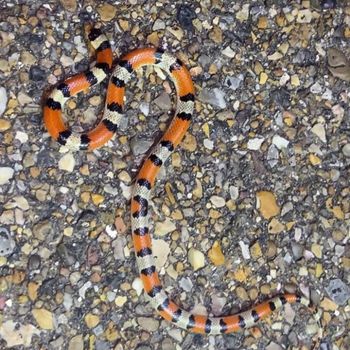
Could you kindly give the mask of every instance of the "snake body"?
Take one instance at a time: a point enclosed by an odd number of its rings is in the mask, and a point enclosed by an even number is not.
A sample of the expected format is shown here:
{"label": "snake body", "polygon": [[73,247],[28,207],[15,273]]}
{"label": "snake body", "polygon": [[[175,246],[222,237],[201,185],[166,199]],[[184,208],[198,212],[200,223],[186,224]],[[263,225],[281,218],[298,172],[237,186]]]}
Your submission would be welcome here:
{"label": "snake body", "polygon": [[300,303],[310,307],[310,300],[295,294],[282,294],[247,311],[235,315],[218,317],[209,317],[202,315],[195,315],[180,308],[167,294],[161,284],[152,252],[152,240],[149,228],[149,210],[150,194],[161,166],[165,163],[175,148],[181,141],[189,126],[193,114],[194,104],[194,87],[190,74],[182,62],[163,50],[151,48],[143,48],[132,51],[120,59],[112,73],[109,82],[103,118],[96,128],[87,133],[81,134],[74,133],[66,127],[62,119],[62,111],[65,103],[70,97],[99,83],[111,72],[113,55],[110,45],[105,35],[96,28],[91,30],[88,37],[97,54],[96,65],[90,70],[67,79],[53,90],[46,100],[43,113],[44,122],[49,133],[61,144],[66,146],[72,150],[92,150],[102,146],[114,135],[123,117],[123,112],[125,88],[134,70],[146,65],[156,65],[168,73],[175,85],[177,94],[177,109],[173,120],[158,143],[144,162],[137,176],[133,190],[131,204],[131,214],[132,234],[137,264],[146,295],[150,297],[150,301],[155,310],[165,319],[182,328],[194,333],[214,334],[229,333],[252,326],[275,310],[287,303]]}

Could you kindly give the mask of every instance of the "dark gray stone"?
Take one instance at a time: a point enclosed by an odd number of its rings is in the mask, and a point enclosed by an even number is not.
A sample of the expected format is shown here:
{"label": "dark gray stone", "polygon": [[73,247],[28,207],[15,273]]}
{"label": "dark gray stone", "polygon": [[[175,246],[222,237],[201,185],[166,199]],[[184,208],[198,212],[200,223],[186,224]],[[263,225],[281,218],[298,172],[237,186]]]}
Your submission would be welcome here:
{"label": "dark gray stone", "polygon": [[179,23],[182,28],[189,31],[193,31],[193,27],[192,20],[196,18],[196,14],[194,9],[192,6],[185,4],[178,6],[177,17],[177,19]]}
{"label": "dark gray stone", "polygon": [[29,79],[33,81],[42,81],[45,79],[46,75],[45,71],[41,68],[37,66],[33,66],[30,68],[29,75]]}
{"label": "dark gray stone", "polygon": [[350,296],[350,288],[343,282],[339,279],[332,279],[326,289],[326,291],[329,296],[335,303],[339,305],[343,305],[349,300]]}

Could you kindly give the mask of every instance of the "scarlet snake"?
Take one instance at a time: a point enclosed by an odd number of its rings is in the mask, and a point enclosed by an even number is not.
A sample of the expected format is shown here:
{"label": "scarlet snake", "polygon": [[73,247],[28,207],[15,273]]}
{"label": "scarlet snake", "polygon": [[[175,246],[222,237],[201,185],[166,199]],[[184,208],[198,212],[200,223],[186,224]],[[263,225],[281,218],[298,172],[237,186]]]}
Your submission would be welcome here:
{"label": "scarlet snake", "polygon": [[133,72],[142,66],[155,65],[168,73],[174,82],[177,93],[177,108],[174,118],[162,137],[143,164],[138,174],[133,190],[131,205],[131,215],[132,233],[137,263],[145,292],[149,297],[153,306],[163,318],[190,332],[212,334],[228,333],[252,326],[275,310],[287,303],[300,303],[310,307],[310,300],[295,294],[284,294],[258,305],[247,311],[235,315],[218,317],[210,317],[192,314],[180,308],[168,297],[161,284],[155,265],[152,249],[151,233],[149,229],[149,215],[148,210],[151,190],[154,185],[156,177],[161,167],[169,157],[175,148],[181,141],[190,124],[194,107],[194,88],[190,74],[181,61],[160,49],[148,48],[138,49],[130,52],[120,59],[113,71],[109,82],[103,118],[96,128],[85,134],[75,134],[66,127],[62,119],[62,112],[65,102],[72,96],[104,80],[111,71],[113,55],[110,45],[105,35],[95,28],[90,31],[89,38],[97,53],[97,63],[92,69],[67,79],[53,90],[47,99],[44,108],[43,114],[46,127],[51,136],[61,144],[73,150],[92,150],[100,147],[110,140],[118,128],[123,115],[125,88]]}

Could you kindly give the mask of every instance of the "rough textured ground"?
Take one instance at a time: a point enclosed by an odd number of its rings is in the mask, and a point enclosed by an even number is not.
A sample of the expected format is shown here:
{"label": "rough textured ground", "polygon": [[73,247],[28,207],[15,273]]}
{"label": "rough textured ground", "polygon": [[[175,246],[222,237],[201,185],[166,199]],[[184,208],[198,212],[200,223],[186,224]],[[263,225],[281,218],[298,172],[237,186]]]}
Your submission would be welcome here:
{"label": "rough textured ground", "polygon": [[[227,336],[209,337],[189,334],[173,327],[156,316],[141,292],[130,235],[129,205],[130,187],[146,151],[160,135],[170,118],[174,93],[170,81],[164,81],[160,73],[150,69],[138,73],[128,90],[127,103],[129,122],[108,145],[92,153],[68,153],[50,138],[43,128],[41,105],[44,92],[69,75],[86,70],[93,56],[85,45],[83,24],[88,21],[100,23],[111,40],[116,57],[138,46],[158,45],[178,55],[190,69],[197,88],[196,114],[189,132],[161,175],[153,194],[152,215],[155,238],[154,246],[165,288],[184,308],[219,315],[244,309],[281,291],[302,291],[320,306],[323,334],[319,349],[349,349],[350,312],[349,185],[350,143],[350,83],[333,77],[327,68],[326,51],[332,45],[350,54],[350,6],[341,1],[331,10],[334,1],[313,1],[240,1],[208,0],[186,4],[180,1],[118,1],[112,5],[102,1],[41,1],[3,0],[0,4],[0,228],[0,348],[59,349],[79,350],[136,349],[311,349],[318,327],[308,309],[287,307],[250,330]],[[102,112],[106,83],[68,102],[65,113],[70,124],[81,130],[90,128]]]}

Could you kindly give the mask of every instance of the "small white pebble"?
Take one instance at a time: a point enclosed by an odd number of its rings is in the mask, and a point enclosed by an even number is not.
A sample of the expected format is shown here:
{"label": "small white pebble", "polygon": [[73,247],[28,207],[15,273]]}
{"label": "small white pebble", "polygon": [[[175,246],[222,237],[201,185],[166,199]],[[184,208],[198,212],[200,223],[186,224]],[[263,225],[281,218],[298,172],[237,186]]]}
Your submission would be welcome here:
{"label": "small white pebble", "polygon": [[28,134],[24,132],[18,131],[17,130],[15,138],[21,142],[22,143],[24,143],[28,141]]}
{"label": "small white pebble", "polygon": [[231,47],[227,46],[222,52],[223,55],[230,58],[234,58],[236,54]]}
{"label": "small white pebble", "polygon": [[250,139],[247,144],[247,148],[250,150],[259,150],[261,146],[264,141],[264,138],[252,138],[254,139]]}
{"label": "small white pebble", "polygon": [[0,116],[5,112],[7,104],[7,101],[8,99],[6,91],[4,87],[0,87]]}
{"label": "small white pebble", "polygon": [[272,142],[277,148],[281,150],[281,149],[286,148],[288,147],[289,141],[282,137],[278,135],[275,135],[272,140]]}
{"label": "small white pebble", "polygon": [[246,260],[250,259],[250,256],[249,245],[245,244],[243,241],[239,241],[239,244],[241,248],[242,254],[244,259]]}
{"label": "small white pebble", "polygon": [[137,278],[136,277],[132,283],[132,287],[136,292],[138,296],[140,296],[143,290],[143,284],[142,280],[138,277]]}
{"label": "small white pebble", "polygon": [[71,153],[67,153],[61,158],[58,165],[59,165],[59,169],[64,170],[68,172],[72,172],[74,169],[75,164],[75,160],[73,154]]}
{"label": "small white pebble", "polygon": [[9,182],[9,180],[13,177],[14,171],[12,168],[8,167],[0,167],[0,185],[3,185]]}
{"label": "small white pebble", "polygon": [[216,195],[214,195],[210,197],[210,200],[213,205],[217,208],[220,208],[225,206],[226,202],[224,198]]}
{"label": "small white pebble", "polygon": [[206,148],[210,150],[213,150],[214,146],[214,145],[213,141],[208,139],[204,139],[203,143]]}

